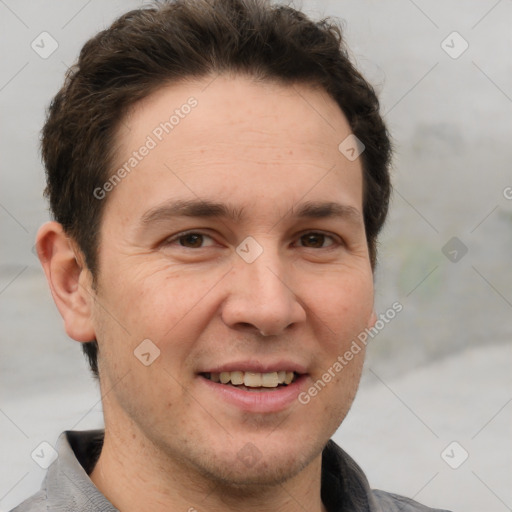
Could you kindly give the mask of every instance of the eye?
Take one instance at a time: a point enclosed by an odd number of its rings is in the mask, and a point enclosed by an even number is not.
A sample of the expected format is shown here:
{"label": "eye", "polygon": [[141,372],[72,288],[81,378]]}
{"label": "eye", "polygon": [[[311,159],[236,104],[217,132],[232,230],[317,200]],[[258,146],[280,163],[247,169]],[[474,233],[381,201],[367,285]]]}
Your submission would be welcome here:
{"label": "eye", "polygon": [[196,249],[214,245],[213,239],[209,236],[201,233],[195,232],[187,232],[185,233],[181,233],[171,238],[166,241],[166,245],[178,245],[187,248]]}
{"label": "eye", "polygon": [[317,232],[310,232],[302,235],[299,239],[299,245],[303,247],[317,249],[332,246],[335,242],[332,236],[327,235],[323,233]]}

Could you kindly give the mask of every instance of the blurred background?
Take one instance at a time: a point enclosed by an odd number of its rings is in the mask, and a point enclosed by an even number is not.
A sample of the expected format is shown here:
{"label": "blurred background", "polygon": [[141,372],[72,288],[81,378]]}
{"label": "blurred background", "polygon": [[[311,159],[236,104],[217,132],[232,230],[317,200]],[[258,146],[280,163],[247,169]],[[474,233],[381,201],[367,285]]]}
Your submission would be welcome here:
{"label": "blurred background", "polygon": [[[341,18],[352,57],[378,91],[395,146],[393,174],[395,189],[389,218],[380,242],[380,261],[376,275],[376,311],[383,314],[398,300],[404,307],[371,341],[361,387],[350,414],[334,438],[364,469],[372,486],[409,496],[430,506],[470,512],[512,511],[512,402],[512,171],[512,30],[512,1],[475,0],[462,3],[454,0],[305,1],[293,3],[315,18],[333,16]],[[37,228],[49,217],[43,196],[44,174],[37,148],[46,108],[85,41],[125,11],[142,4],[136,1],[90,0],[48,1],[0,0],[0,172],[0,338],[0,512],[8,510],[38,489],[45,472],[30,456],[42,441],[54,445],[61,430],[99,428],[102,423],[100,395],[82,356],[80,346],[67,338],[33,248]]]}

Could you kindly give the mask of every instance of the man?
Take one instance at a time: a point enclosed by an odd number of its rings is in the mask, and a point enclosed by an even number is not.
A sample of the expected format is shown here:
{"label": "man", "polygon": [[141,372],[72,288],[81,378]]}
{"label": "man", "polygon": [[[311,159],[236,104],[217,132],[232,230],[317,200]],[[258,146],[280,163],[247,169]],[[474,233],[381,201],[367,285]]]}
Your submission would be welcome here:
{"label": "man", "polygon": [[[374,325],[373,272],[376,262],[376,238],[386,217],[390,192],[389,175],[390,142],[372,89],[348,61],[339,29],[330,22],[314,23],[295,10],[252,0],[195,0],[174,2],[128,13],[88,42],[53,102],[43,132],[42,152],[47,172],[47,192],[54,219],[38,232],[37,250],[68,335],[82,343],[101,388],[106,431],[64,433],[59,440],[57,459],[50,467],[41,491],[18,507],[15,511],[164,510],[213,511],[217,510],[400,511],[432,511],[406,498],[371,490],[365,476],[352,459],[329,440],[347,414],[357,390],[365,353],[361,334]],[[349,351],[354,357],[339,359]]]}

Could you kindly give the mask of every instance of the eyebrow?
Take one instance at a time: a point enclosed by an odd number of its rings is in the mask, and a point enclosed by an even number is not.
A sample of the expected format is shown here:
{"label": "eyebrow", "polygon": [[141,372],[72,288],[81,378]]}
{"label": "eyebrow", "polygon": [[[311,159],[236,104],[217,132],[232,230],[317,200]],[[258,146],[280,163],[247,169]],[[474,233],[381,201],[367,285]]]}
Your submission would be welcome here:
{"label": "eyebrow", "polygon": [[180,200],[157,206],[151,209],[144,214],[141,219],[141,224],[145,226],[162,221],[167,221],[173,218],[182,216],[183,217],[218,218],[230,218],[236,221],[242,220],[243,214],[243,209],[230,207],[223,203],[198,199],[196,200]]}
{"label": "eyebrow", "polygon": [[358,209],[352,206],[334,202],[306,202],[292,209],[293,216],[300,218],[320,219],[327,218],[345,218],[353,223],[360,224],[363,220],[362,215]]}
{"label": "eyebrow", "polygon": [[[168,221],[177,217],[222,218],[230,219],[237,223],[244,219],[244,209],[234,207],[224,203],[198,199],[196,200],[180,200],[160,205],[147,211],[141,218],[141,225],[146,226],[155,223]],[[339,203],[320,201],[316,202],[308,202],[297,205],[290,209],[284,217],[315,219],[334,218],[345,218],[352,223],[361,224],[363,220],[362,215],[357,208]]]}

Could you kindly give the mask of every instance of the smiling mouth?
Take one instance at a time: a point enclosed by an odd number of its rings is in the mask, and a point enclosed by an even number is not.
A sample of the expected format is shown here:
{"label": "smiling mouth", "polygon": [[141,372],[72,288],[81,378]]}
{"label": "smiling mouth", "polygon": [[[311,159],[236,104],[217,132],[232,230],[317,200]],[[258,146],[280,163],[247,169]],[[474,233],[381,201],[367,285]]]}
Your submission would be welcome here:
{"label": "smiling mouth", "polygon": [[233,371],[231,372],[219,372],[221,373],[210,372],[200,373],[201,376],[213,382],[235,387],[247,391],[267,391],[286,386],[294,382],[298,375],[294,372],[282,371],[265,373],[253,372]]}

